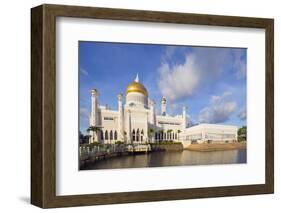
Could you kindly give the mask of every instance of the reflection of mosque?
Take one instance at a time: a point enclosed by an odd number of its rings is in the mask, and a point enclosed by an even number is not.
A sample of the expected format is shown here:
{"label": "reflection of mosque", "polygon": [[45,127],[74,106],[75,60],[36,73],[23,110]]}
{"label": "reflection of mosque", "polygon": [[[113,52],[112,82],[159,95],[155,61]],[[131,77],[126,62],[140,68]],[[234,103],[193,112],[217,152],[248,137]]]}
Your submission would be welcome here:
{"label": "reflection of mosque", "polygon": [[208,134],[218,134],[218,138],[220,139],[224,138],[224,134],[232,136],[226,140],[236,140],[237,136],[237,127],[232,126],[208,124],[213,132],[205,133],[204,130],[211,129],[206,127],[202,128],[202,125],[197,125],[196,127],[186,128],[187,121],[186,116],[186,109],[184,106],[181,115],[171,116],[166,114],[166,99],[163,97],[161,101],[161,114],[156,116],[155,107],[155,101],[148,99],[148,93],[144,85],[139,82],[138,75],[135,80],[129,84],[126,90],[126,96],[125,105],[123,102],[123,94],[118,94],[118,110],[113,110],[108,107],[99,105],[98,98],[99,95],[96,89],[91,90],[92,103],[90,119],[90,126],[96,129],[91,132],[90,142],[113,143],[119,141],[123,141],[127,143],[140,143],[160,141],[191,141],[193,136],[196,136],[197,141],[203,141]]}

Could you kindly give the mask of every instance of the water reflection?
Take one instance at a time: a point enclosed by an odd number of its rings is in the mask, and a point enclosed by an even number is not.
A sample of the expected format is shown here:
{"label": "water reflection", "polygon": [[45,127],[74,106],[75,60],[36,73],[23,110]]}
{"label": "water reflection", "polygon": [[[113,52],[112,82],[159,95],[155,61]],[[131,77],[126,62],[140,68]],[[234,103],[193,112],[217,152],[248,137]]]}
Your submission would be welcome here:
{"label": "water reflection", "polygon": [[128,168],[156,167],[169,166],[195,165],[221,164],[246,163],[247,154],[246,150],[229,150],[225,151],[205,152],[199,152],[185,150],[181,152],[155,152],[147,154],[134,155],[118,157],[103,160],[91,163],[89,163],[82,168],[83,170],[94,169],[105,169]]}

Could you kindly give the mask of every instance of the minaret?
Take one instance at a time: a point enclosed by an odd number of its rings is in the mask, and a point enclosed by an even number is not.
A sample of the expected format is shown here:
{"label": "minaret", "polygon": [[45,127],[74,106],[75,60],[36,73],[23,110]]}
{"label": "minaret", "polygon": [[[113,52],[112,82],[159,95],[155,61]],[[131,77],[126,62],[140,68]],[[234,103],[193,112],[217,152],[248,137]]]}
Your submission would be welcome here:
{"label": "minaret", "polygon": [[161,104],[161,115],[164,116],[166,115],[166,98],[164,97],[162,97]]}
{"label": "minaret", "polygon": [[118,120],[118,131],[119,129],[118,134],[119,134],[118,138],[120,141],[124,141],[124,115],[123,100],[123,96],[120,92],[120,94],[118,94],[118,111],[119,115]]}
{"label": "minaret", "polygon": [[127,120],[128,118],[127,123],[128,123],[127,128],[127,143],[131,143],[132,141],[131,140],[132,136],[131,138],[132,135],[131,130],[131,112],[132,111],[128,110],[128,113]]}
{"label": "minaret", "polygon": [[[98,124],[98,91],[96,89],[92,89],[91,92],[91,111],[90,122],[90,126],[97,126]],[[90,143],[93,143],[95,139],[97,141],[99,140],[97,132],[90,131],[90,135],[91,135],[90,139]]]}
{"label": "minaret", "polygon": [[182,117],[183,117],[182,130],[183,132],[185,130],[186,126],[186,108],[187,107],[183,106]]}
{"label": "minaret", "polygon": [[155,126],[156,124],[156,116],[155,113],[156,115],[155,110],[155,101],[154,100],[150,100],[150,123]]}

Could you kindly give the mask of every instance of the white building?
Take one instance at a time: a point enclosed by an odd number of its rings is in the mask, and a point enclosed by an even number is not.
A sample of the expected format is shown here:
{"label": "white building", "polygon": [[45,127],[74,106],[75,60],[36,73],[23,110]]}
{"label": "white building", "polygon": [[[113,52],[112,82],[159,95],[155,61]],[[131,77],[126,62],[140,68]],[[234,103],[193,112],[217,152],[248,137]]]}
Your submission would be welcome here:
{"label": "white building", "polygon": [[227,125],[213,124],[200,124],[186,129],[185,130],[182,134],[182,139],[187,142],[194,143],[222,143],[233,142],[237,142],[237,137],[238,127],[236,126]]}
{"label": "white building", "polygon": [[[118,141],[123,141],[127,143],[142,143],[160,141],[181,141],[186,140],[191,141],[188,135],[194,133],[188,129],[194,129],[194,127],[186,129],[187,120],[186,117],[186,109],[184,106],[181,115],[171,116],[167,115],[166,110],[166,99],[163,97],[161,101],[161,115],[156,115],[155,108],[155,101],[148,99],[148,92],[144,86],[139,81],[138,74],[136,79],[127,86],[125,100],[122,94],[117,95],[118,106],[118,110],[112,110],[105,106],[100,106],[98,99],[99,94],[97,90],[93,89],[91,93],[92,101],[90,120],[90,126],[96,129],[95,131],[91,131],[90,143],[96,141],[102,143],[114,143]],[[231,133],[234,136],[233,140],[237,139],[237,131]],[[219,131],[226,126],[220,125]]]}

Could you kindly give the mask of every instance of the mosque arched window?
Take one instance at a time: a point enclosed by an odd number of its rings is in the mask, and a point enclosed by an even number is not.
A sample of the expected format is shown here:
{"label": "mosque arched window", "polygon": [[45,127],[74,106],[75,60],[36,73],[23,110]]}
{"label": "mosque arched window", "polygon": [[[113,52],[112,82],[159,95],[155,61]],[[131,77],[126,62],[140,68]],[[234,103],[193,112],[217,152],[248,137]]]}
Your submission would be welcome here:
{"label": "mosque arched window", "polygon": [[113,140],[113,133],[111,129],[110,134],[110,140]]}
{"label": "mosque arched window", "polygon": [[163,133],[163,140],[166,140],[166,133]]}
{"label": "mosque arched window", "polygon": [[136,138],[135,135],[135,130],[133,128],[132,136],[134,142]]}
{"label": "mosque arched window", "polygon": [[140,133],[138,128],[137,130],[136,137],[136,141],[140,141],[139,140]]}
{"label": "mosque arched window", "polygon": [[100,132],[101,140],[104,140],[104,137],[102,129]]}
{"label": "mosque arched window", "polygon": [[117,131],[115,131],[114,134],[114,140],[117,140]]}
{"label": "mosque arched window", "polygon": [[106,129],[105,134],[105,140],[108,140],[108,131]]}
{"label": "mosque arched window", "polygon": [[174,136],[174,131],[172,134],[172,139],[174,140],[175,139]]}
{"label": "mosque arched window", "polygon": [[142,129],[140,139],[142,142],[143,140],[144,131]]}

